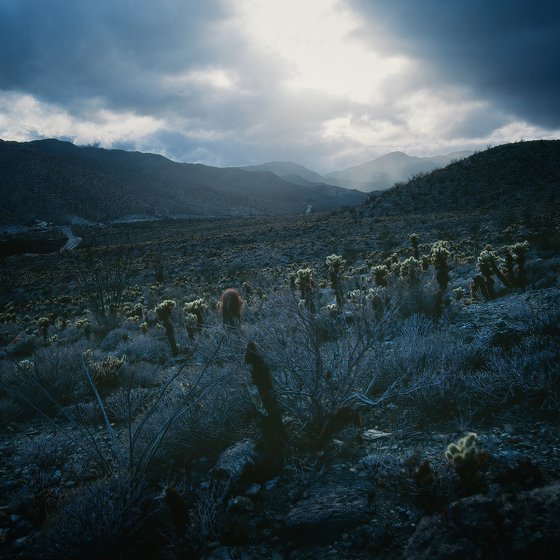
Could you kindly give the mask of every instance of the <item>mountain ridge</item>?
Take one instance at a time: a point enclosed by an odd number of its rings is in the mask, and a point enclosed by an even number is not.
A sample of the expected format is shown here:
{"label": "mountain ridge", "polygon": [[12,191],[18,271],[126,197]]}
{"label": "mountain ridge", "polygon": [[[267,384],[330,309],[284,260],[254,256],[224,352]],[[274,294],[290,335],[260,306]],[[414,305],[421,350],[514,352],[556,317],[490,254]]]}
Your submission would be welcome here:
{"label": "mountain ridge", "polygon": [[37,219],[65,223],[73,216],[93,221],[111,221],[131,215],[153,218],[182,217],[213,217],[296,214],[305,212],[310,205],[314,210],[325,211],[363,202],[365,195],[356,191],[313,185],[298,185],[284,180],[271,173],[248,172],[234,167],[218,168],[199,164],[174,162],[160,155],[90,147],[81,147],[68,142],[49,139],[23,143],[0,140],[0,195],[4,203],[0,213],[0,223],[7,224],[25,223]]}
{"label": "mountain ridge", "polygon": [[537,140],[506,144],[476,153],[467,158],[452,163],[446,167],[413,178],[405,183],[400,183],[385,191],[372,193],[362,207],[368,215],[391,216],[416,213],[429,214],[461,210],[467,212],[471,211],[496,212],[509,211],[519,213],[528,212],[535,207],[553,209],[560,201],[560,140]]}

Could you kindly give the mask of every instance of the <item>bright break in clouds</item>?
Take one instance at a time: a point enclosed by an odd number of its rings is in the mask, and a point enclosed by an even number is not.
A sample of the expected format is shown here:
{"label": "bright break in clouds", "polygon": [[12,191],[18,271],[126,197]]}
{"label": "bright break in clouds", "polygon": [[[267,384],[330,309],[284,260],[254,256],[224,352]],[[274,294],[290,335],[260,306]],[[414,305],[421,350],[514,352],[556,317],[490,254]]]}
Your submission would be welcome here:
{"label": "bright break in clouds", "polygon": [[432,0],[313,0],[149,1],[0,0],[0,48],[4,56],[0,71],[0,138],[19,141],[48,137],[161,153],[173,159],[219,165],[241,165],[273,160],[295,160],[322,172],[358,163],[392,150],[401,150],[414,155],[428,155],[518,140],[560,137],[560,9],[557,2],[479,0],[439,2]]}

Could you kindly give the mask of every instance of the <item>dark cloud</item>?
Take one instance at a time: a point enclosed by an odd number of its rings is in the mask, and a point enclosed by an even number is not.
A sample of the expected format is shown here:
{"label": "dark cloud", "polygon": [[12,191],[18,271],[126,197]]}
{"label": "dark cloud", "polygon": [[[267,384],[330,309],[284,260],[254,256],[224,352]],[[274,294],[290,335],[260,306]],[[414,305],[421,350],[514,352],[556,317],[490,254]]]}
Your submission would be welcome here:
{"label": "dark cloud", "polygon": [[[228,0],[92,0],[0,0],[0,125],[4,112],[13,111],[0,130],[21,138],[55,135],[88,141],[100,140],[102,144],[162,153],[174,159],[224,165],[255,163],[275,159],[295,160],[317,169],[351,165],[393,149],[407,149],[417,142],[429,146],[445,142],[454,149],[471,146],[472,139],[484,139],[513,120],[513,116],[548,129],[560,126],[560,93],[559,8],[557,3],[485,0],[454,1],[418,0],[340,0],[338,10],[349,4],[365,21],[356,38],[360,48],[367,42],[373,52],[384,55],[403,54],[415,64],[384,78],[369,103],[315,89],[289,88],[285,84],[298,75],[289,57],[257,42],[239,18],[238,3]],[[430,119],[417,113],[425,105],[438,109],[435,93],[441,93],[441,110]],[[330,3],[317,0],[317,8],[333,9]],[[24,94],[32,95],[32,101],[17,102]],[[298,8],[294,2],[286,2],[286,10]],[[17,127],[27,114],[26,128]],[[328,68],[328,59],[319,62]],[[413,100],[418,107],[406,106]]]}
{"label": "dark cloud", "polygon": [[0,4],[0,48],[3,60],[0,70],[0,89],[26,91],[45,101],[78,104],[82,99],[96,97],[107,99],[113,107],[138,107],[145,100],[153,102],[158,93],[162,93],[158,85],[164,75],[178,72],[191,66],[210,64],[217,59],[221,48],[217,36],[227,13],[222,2],[207,0],[200,2],[196,0],[148,2],[101,0],[86,2],[71,0],[8,0]]}
{"label": "dark cloud", "polygon": [[401,52],[424,62],[428,71],[434,71],[442,84],[460,84],[470,88],[478,96],[491,100],[497,106],[539,126],[552,128],[560,126],[560,2],[553,0],[530,1],[526,0],[448,0],[351,0],[352,6],[368,20],[362,36],[369,38],[377,49],[384,49],[390,53]]}

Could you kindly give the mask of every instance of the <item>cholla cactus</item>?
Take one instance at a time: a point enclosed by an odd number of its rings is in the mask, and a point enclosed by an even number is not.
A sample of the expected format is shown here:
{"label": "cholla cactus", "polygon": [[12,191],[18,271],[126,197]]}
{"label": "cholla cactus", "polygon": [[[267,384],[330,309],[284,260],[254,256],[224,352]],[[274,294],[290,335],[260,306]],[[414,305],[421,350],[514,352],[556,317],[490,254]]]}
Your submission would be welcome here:
{"label": "cholla cactus", "polygon": [[165,300],[155,307],[155,311],[156,315],[161,322],[164,323],[169,321],[173,310],[176,306],[176,302],[173,300]]}
{"label": "cholla cactus", "polygon": [[484,278],[486,283],[486,291],[490,299],[496,296],[493,288],[494,282],[492,275],[495,274],[505,287],[511,288],[513,283],[509,280],[501,269],[504,264],[503,260],[498,256],[496,252],[491,249],[488,245],[480,254],[477,261],[477,267]]}
{"label": "cholla cactus", "polygon": [[448,259],[451,253],[448,248],[449,244],[444,241],[438,241],[432,245],[431,252],[431,262],[433,263],[436,270],[436,278],[441,291],[444,292],[447,288],[449,281],[449,272]]}
{"label": "cholla cactus", "polygon": [[194,313],[185,312],[184,317],[188,336],[191,341],[193,341],[200,328],[200,324],[197,317]]}
{"label": "cholla cactus", "polygon": [[[325,311],[329,314],[329,316],[335,318],[338,314],[338,306],[335,304],[329,304],[324,307]],[[305,306],[305,304],[302,299],[301,301],[303,306]]]}
{"label": "cholla cactus", "polygon": [[132,318],[141,319],[142,319],[143,315],[143,306],[141,303],[137,303],[133,308],[131,312],[131,314]]}
{"label": "cholla cactus", "polygon": [[471,492],[479,490],[482,483],[479,474],[488,459],[488,454],[480,451],[477,446],[478,440],[476,433],[471,432],[464,437],[453,443],[448,446],[445,455],[450,462],[466,492]]}
{"label": "cholla cactus", "polygon": [[349,291],[347,295],[347,299],[351,302],[355,304],[360,304],[363,299],[364,293],[362,290],[356,289],[356,290]]}
{"label": "cholla cactus", "polygon": [[385,288],[380,286],[375,286],[377,287],[369,289],[365,297],[366,301],[369,301],[376,316],[379,320],[381,318],[385,309],[386,305],[386,294]]}
{"label": "cholla cactus", "polygon": [[456,288],[453,291],[456,301],[459,301],[463,300],[465,293],[465,292],[464,288],[460,287]]}
{"label": "cholla cactus", "polygon": [[297,270],[295,277],[295,285],[300,291],[301,298],[304,302],[305,307],[309,312],[313,313],[315,309],[313,301],[313,289],[314,285],[313,278],[313,270],[310,268],[306,268]]}
{"label": "cholla cactus", "polygon": [[208,306],[204,298],[200,298],[184,304],[183,310],[186,320],[188,315],[194,315],[197,328],[201,327],[203,323],[203,313],[207,310]]}
{"label": "cholla cactus", "polygon": [[517,265],[518,271],[516,283],[519,288],[524,289],[526,282],[526,258],[528,253],[529,247],[529,243],[526,241],[522,242],[516,243],[510,247],[510,249],[514,256],[515,264]]}
{"label": "cholla cactus", "polygon": [[460,439],[456,442],[448,445],[445,455],[455,469],[459,469],[470,462],[472,462],[477,452],[476,443],[477,445],[477,434],[471,431],[468,435]]}
{"label": "cholla cactus", "polygon": [[342,281],[341,276],[345,269],[346,263],[345,259],[341,256],[333,254],[327,257],[325,263],[328,269],[329,281],[332,287],[335,291],[336,300],[339,311],[342,311],[343,301]]}
{"label": "cholla cactus", "polygon": [[389,272],[388,266],[383,265],[379,265],[372,267],[371,271],[374,277],[374,281],[377,286],[384,287],[388,286],[387,276]]}
{"label": "cholla cactus", "polygon": [[48,334],[48,329],[50,322],[48,318],[46,317],[41,317],[37,320],[37,324],[41,333],[43,337],[44,344],[48,343],[47,342]]}
{"label": "cholla cactus", "polygon": [[413,247],[413,255],[416,260],[420,260],[419,247],[419,237],[416,233],[412,233],[409,237],[410,240]]}
{"label": "cholla cactus", "polygon": [[155,307],[155,312],[157,317],[162,324],[165,330],[168,341],[170,345],[173,357],[178,355],[178,349],[175,338],[173,327],[170,321],[171,315],[173,310],[176,306],[176,302],[173,300],[166,300]]}
{"label": "cholla cactus", "polygon": [[89,368],[95,385],[99,388],[104,388],[113,387],[117,385],[120,379],[120,371],[126,362],[126,357],[124,354],[122,357],[110,356],[100,361],[94,361],[92,351],[88,350],[84,354],[88,362]]}
{"label": "cholla cactus", "polygon": [[77,328],[82,329],[86,335],[87,336],[91,335],[92,327],[91,322],[86,318],[81,318],[83,319],[78,319],[75,324]]}
{"label": "cholla cactus", "polygon": [[16,367],[19,375],[28,378],[32,377],[34,373],[35,369],[35,363],[30,360],[23,360],[18,362]]}
{"label": "cholla cactus", "polygon": [[400,277],[404,279],[411,285],[418,285],[420,280],[421,264],[418,260],[413,257],[409,257],[409,258],[400,263],[399,272]]}

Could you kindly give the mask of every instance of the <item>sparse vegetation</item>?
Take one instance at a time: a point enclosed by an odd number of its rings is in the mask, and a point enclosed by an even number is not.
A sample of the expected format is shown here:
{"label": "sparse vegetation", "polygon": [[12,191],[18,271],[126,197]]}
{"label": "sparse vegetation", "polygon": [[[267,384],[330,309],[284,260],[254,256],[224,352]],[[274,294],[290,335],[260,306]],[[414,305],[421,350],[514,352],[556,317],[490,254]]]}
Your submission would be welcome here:
{"label": "sparse vegetation", "polygon": [[[235,549],[261,558],[296,554],[301,535],[319,534],[338,557],[399,557],[423,515],[446,511],[466,495],[492,500],[506,489],[512,495],[560,478],[560,455],[556,454],[560,396],[558,219],[531,224],[460,213],[379,216],[367,205],[356,211],[282,219],[174,222],[85,229],[79,235],[90,238],[92,250],[78,248],[73,255],[22,255],[6,260],[1,276],[6,289],[0,300],[0,420],[3,430],[1,476],[6,502],[0,520],[0,551],[8,557],[50,558],[101,557],[109,547],[124,558],[136,555],[138,547],[155,558],[199,558]],[[313,518],[314,532],[306,530],[308,519],[326,508],[345,523]],[[130,230],[135,243],[121,243],[135,260],[121,260],[120,244]],[[309,544],[311,557],[327,557],[321,542]],[[361,249],[345,251],[345,236]],[[426,184],[430,175],[413,179],[415,185]],[[166,275],[153,281],[163,261]],[[451,169],[457,174],[465,162],[456,162]]]}

